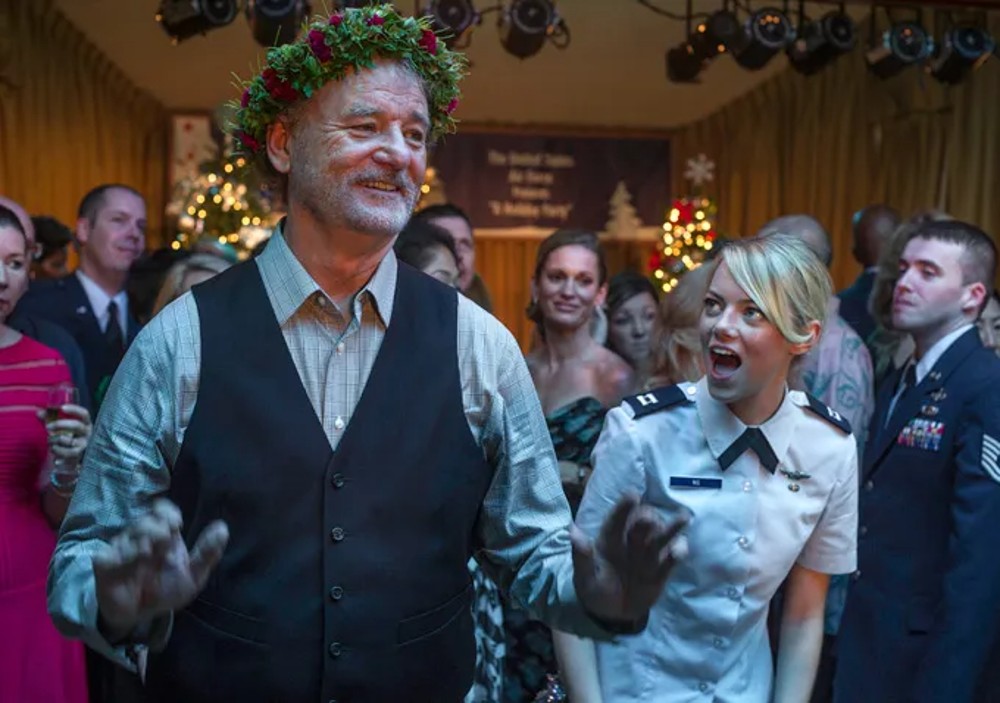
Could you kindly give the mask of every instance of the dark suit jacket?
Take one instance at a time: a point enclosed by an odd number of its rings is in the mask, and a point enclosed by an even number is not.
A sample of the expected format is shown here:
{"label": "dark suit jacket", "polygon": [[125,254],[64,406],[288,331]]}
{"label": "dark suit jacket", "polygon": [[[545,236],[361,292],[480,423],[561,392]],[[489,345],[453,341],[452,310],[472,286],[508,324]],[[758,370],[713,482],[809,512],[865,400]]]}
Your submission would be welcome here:
{"label": "dark suit jacket", "polygon": [[[20,302],[17,309],[19,313],[43,318],[60,326],[71,335],[82,351],[87,377],[87,386],[90,397],[97,406],[103,393],[103,388],[114,373],[120,360],[117,354],[108,348],[94,311],[79,280],[74,273],[62,278],[33,282],[28,292]],[[140,328],[130,313],[126,331],[126,344],[131,343]]]}
{"label": "dark suit jacket", "polygon": [[57,325],[47,320],[22,312],[20,305],[12,316],[6,321],[7,325],[34,340],[59,352],[68,366],[74,384],[79,391],[81,405],[89,410],[93,410],[87,380],[85,363],[81,349],[70,334]]}
{"label": "dark suit jacket", "polygon": [[868,302],[872,292],[875,276],[874,272],[863,271],[851,286],[837,294],[841,301],[839,312],[844,319],[855,331],[867,345],[870,335],[874,332],[876,324],[868,309]]}
{"label": "dark suit jacket", "polygon": [[842,703],[965,703],[994,700],[998,692],[985,690],[984,677],[997,666],[995,645],[1000,626],[1000,551],[997,537],[1000,526],[1000,459],[1000,358],[983,347],[974,328],[957,339],[913,392],[904,394],[885,427],[886,412],[896,391],[900,370],[880,391],[864,458],[859,499],[858,572],[849,592],[839,637],[835,697]]}

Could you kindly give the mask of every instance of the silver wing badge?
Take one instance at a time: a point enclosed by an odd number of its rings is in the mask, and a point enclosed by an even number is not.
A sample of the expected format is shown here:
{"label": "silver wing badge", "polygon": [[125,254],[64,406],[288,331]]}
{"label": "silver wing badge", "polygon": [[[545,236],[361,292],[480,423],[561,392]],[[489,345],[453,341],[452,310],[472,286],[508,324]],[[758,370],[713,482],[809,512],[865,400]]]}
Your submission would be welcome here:
{"label": "silver wing badge", "polygon": [[779,468],[780,472],[789,479],[793,481],[799,481],[811,478],[810,474],[792,469]]}

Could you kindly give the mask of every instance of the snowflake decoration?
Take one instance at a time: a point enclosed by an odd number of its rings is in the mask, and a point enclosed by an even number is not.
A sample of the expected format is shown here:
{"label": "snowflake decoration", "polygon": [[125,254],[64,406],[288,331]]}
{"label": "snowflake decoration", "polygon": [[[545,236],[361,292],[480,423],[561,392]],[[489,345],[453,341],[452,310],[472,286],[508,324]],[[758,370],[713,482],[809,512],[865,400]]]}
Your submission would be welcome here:
{"label": "snowflake decoration", "polygon": [[708,159],[704,153],[700,153],[696,158],[689,158],[686,162],[686,169],[683,175],[685,179],[689,181],[695,186],[700,186],[715,179],[713,174],[715,167],[714,162]]}

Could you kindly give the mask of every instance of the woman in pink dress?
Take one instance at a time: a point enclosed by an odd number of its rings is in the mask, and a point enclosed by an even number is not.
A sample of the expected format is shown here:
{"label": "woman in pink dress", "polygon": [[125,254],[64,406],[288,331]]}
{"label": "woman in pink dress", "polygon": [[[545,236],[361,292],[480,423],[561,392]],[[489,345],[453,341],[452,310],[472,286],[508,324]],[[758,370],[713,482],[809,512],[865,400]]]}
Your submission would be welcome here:
{"label": "woman in pink dress", "polygon": [[[87,703],[83,646],[59,636],[46,610],[46,578],[58,528],[75,485],[77,468],[91,428],[88,411],[75,405],[62,405],[59,419],[44,425],[41,409],[47,406],[51,388],[70,383],[68,368],[58,353],[11,329],[5,323],[28,284],[30,261],[26,235],[14,212],[0,206],[0,703]],[[60,459],[59,471],[51,471],[50,455]]]}

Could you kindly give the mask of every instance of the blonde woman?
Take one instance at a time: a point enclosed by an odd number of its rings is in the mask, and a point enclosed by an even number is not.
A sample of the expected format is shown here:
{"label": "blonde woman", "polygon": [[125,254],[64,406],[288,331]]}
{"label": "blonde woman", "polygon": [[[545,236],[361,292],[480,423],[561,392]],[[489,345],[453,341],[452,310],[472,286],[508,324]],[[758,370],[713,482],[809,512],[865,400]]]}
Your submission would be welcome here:
{"label": "blonde woman", "polygon": [[[595,534],[604,516],[624,493],[636,494],[664,515],[690,514],[689,556],[672,574],[641,635],[595,645],[600,692],[604,702],[714,700],[756,703],[809,700],[822,643],[824,604],[830,574],[853,572],[856,562],[857,449],[848,424],[837,414],[806,394],[787,389],[789,365],[816,344],[832,286],[826,270],[799,240],[783,235],[728,243],[713,266],[699,325],[705,376],[697,382],[664,387],[628,398],[610,413],[594,454],[595,469],[576,520],[586,533]],[[768,603],[786,578],[786,598],[775,674],[766,625]]]}
{"label": "blonde woman", "polygon": [[712,265],[703,265],[685,274],[675,288],[660,301],[660,328],[654,344],[656,359],[655,372],[648,387],[655,387],[687,381],[695,381],[704,375],[698,327],[706,289],[713,269]]}
{"label": "blonde woman", "polygon": [[188,291],[195,285],[201,283],[230,268],[231,264],[227,261],[218,256],[205,253],[195,253],[176,263],[172,266],[165,277],[154,304],[153,315],[158,314],[162,309]]}

